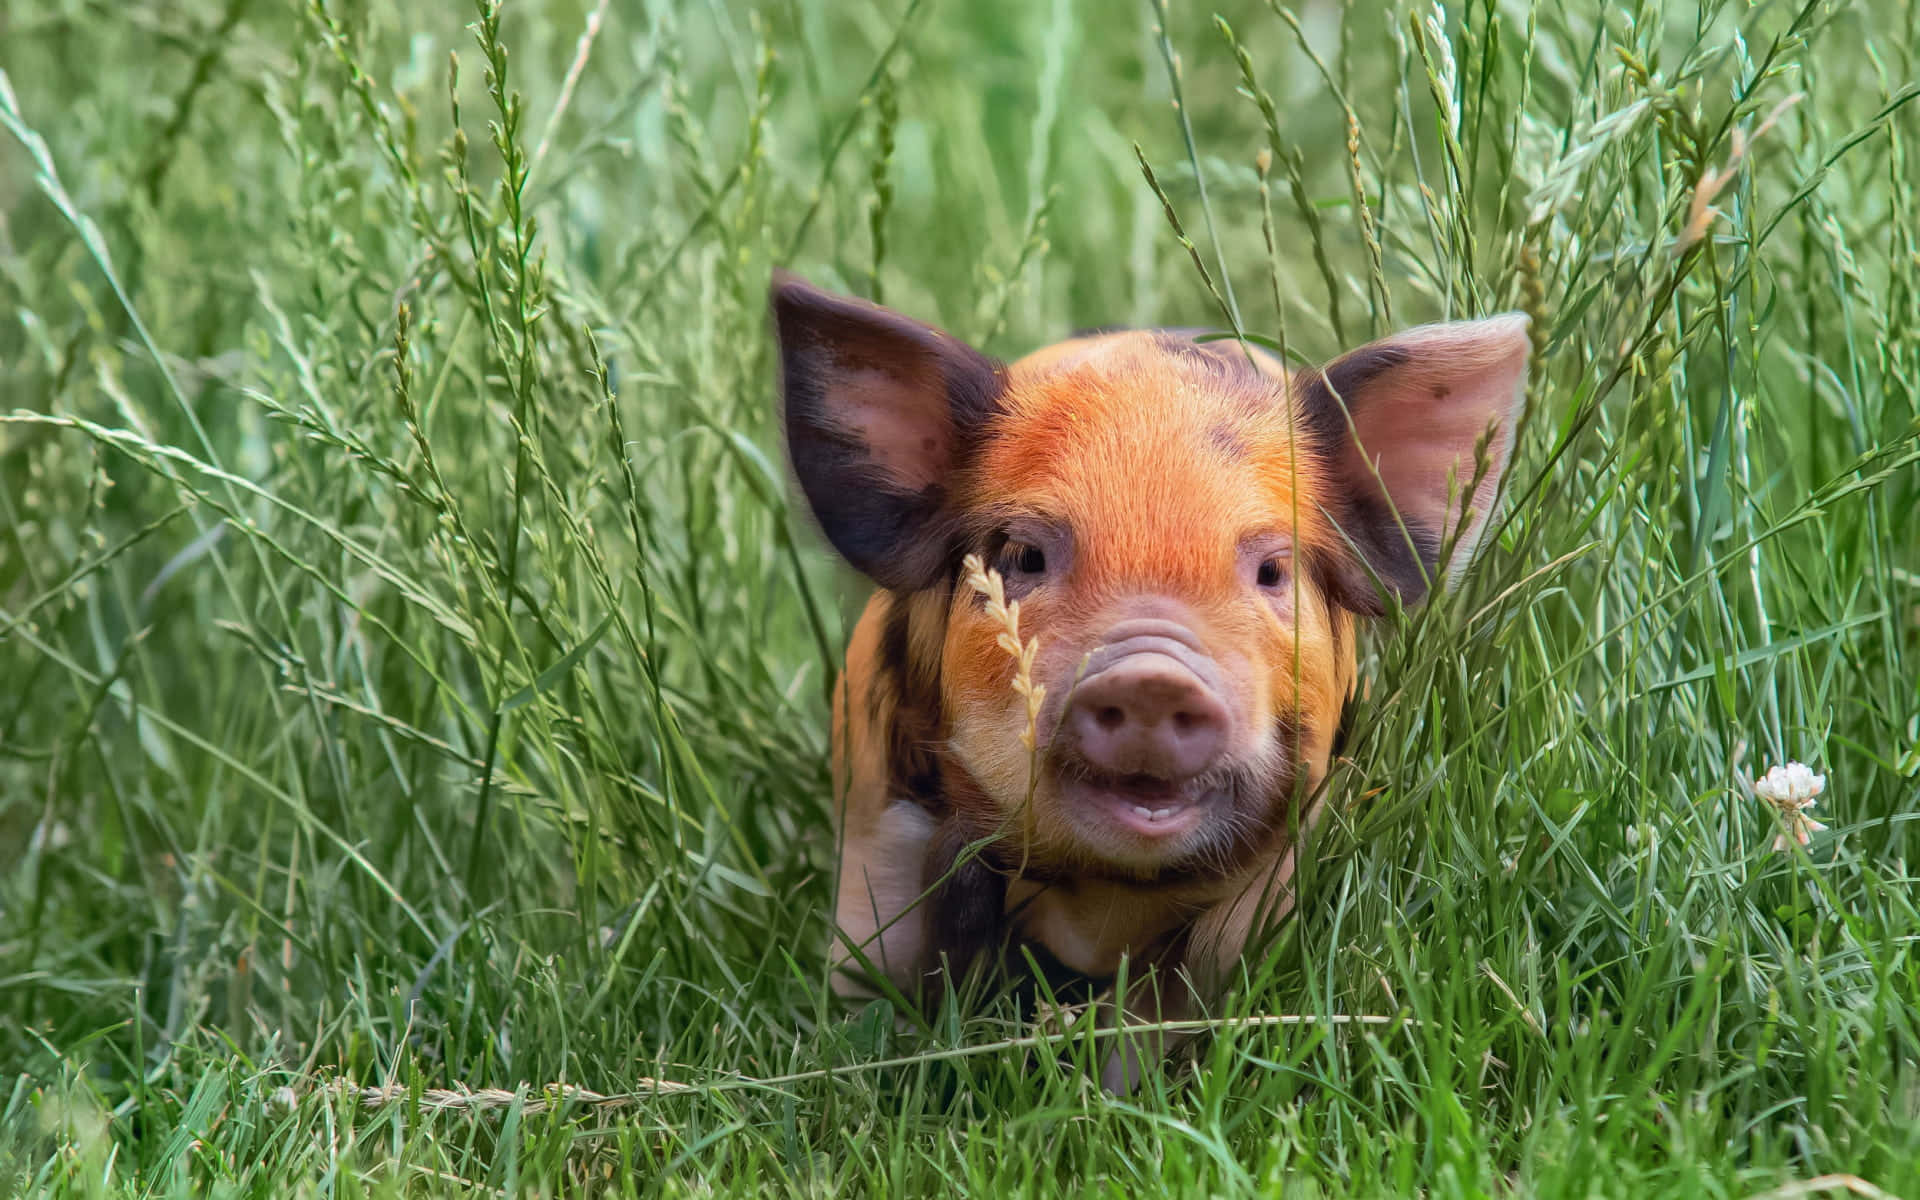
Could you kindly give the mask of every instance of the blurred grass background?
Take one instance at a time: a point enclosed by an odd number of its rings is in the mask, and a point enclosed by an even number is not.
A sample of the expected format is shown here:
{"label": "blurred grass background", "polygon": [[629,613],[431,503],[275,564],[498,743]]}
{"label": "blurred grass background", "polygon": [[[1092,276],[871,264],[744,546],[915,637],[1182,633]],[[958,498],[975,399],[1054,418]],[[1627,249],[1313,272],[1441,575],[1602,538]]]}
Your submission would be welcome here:
{"label": "blurred grass background", "polygon": [[[1920,799],[1920,326],[1915,7],[1894,2],[1155,6],[1098,0],[408,5],[389,0],[8,0],[0,26],[0,1190],[53,1194],[717,1193],[1795,1195],[1802,1182],[1920,1194],[1920,1045],[1912,858]],[[1316,849],[1297,919],[1248,969],[1213,1038],[1133,1098],[1098,1095],[1085,1025],[1049,1042],[1003,997],[904,1028],[886,1010],[838,1011],[822,986],[832,868],[824,697],[858,596],[792,507],[775,432],[763,290],[775,265],[901,307],[1009,357],[1092,324],[1235,324],[1309,362],[1416,321],[1522,308],[1536,315],[1536,373],[1500,536],[1464,590],[1369,639],[1371,689],[1335,777],[1341,817]],[[1744,781],[1789,758],[1829,775],[1811,847],[1771,853],[1779,824]]]}

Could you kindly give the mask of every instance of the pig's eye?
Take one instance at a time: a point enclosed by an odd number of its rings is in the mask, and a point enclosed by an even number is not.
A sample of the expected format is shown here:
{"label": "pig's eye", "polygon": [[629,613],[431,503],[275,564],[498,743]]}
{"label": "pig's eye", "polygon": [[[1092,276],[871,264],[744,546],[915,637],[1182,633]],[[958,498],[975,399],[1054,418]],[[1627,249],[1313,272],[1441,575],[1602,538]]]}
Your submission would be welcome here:
{"label": "pig's eye", "polygon": [[1000,532],[991,544],[993,564],[1003,579],[1008,599],[1020,598],[1055,581],[1070,568],[1071,544],[1063,532],[1045,527],[1039,521],[1024,521]]}
{"label": "pig's eye", "polygon": [[1275,588],[1280,586],[1286,577],[1285,564],[1279,557],[1269,557],[1259,564],[1256,575],[1257,585],[1263,588]]}

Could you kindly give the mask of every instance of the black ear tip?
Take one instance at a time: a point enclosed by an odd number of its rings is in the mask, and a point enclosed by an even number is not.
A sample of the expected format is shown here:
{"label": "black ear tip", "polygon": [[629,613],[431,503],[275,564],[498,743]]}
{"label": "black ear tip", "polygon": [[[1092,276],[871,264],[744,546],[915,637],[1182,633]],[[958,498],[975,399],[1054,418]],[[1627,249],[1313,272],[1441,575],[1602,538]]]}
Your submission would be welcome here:
{"label": "black ear tip", "polygon": [[811,296],[818,294],[818,290],[799,275],[784,268],[775,268],[771,274],[768,295],[770,306],[776,313]]}
{"label": "black ear tip", "polygon": [[801,276],[783,268],[775,268],[771,274],[768,297],[768,310],[776,337],[783,346],[798,340],[805,340],[825,315],[838,310],[837,298],[815,286]]}

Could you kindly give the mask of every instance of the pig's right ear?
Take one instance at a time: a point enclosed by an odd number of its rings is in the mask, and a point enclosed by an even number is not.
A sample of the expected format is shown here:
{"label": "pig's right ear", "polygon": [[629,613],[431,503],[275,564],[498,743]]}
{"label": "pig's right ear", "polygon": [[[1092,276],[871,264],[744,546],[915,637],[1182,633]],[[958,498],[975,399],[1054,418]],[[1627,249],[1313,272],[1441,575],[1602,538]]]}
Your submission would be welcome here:
{"label": "pig's right ear", "polygon": [[945,333],[868,302],[828,294],[785,272],[775,272],[770,299],[778,341],[787,447],[797,479],[825,536],[850,565],[885,589],[902,592],[928,586],[939,577],[948,556],[948,487],[954,471],[970,454],[985,421],[996,409],[1004,378],[1001,366]]}

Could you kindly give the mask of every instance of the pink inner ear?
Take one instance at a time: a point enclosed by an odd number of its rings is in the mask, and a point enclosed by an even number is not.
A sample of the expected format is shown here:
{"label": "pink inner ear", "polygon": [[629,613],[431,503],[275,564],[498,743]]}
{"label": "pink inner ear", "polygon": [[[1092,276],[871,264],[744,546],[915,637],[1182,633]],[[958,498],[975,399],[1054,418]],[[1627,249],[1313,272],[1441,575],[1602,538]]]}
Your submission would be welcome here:
{"label": "pink inner ear", "polygon": [[[1471,507],[1470,522],[1451,560],[1449,573],[1456,576],[1474,554],[1511,454],[1513,429],[1522,397],[1530,348],[1525,315],[1511,315],[1486,320],[1425,326],[1391,337],[1355,353],[1398,360],[1344,396],[1360,446],[1402,517],[1450,538],[1465,509]],[[1473,482],[1476,444],[1493,427],[1488,443],[1489,470],[1470,499],[1459,494]],[[1363,481],[1369,474],[1356,453],[1350,467]]]}
{"label": "pink inner ear", "polygon": [[844,369],[835,386],[836,420],[865,443],[873,463],[908,491],[918,492],[941,481],[950,467],[952,433],[946,393],[934,363],[912,371],[917,378],[903,378],[888,370],[869,368]]}

